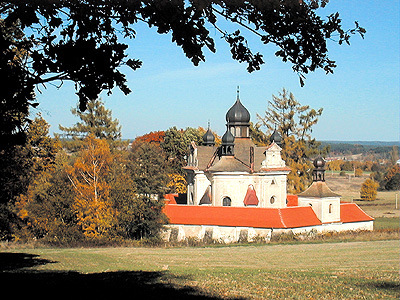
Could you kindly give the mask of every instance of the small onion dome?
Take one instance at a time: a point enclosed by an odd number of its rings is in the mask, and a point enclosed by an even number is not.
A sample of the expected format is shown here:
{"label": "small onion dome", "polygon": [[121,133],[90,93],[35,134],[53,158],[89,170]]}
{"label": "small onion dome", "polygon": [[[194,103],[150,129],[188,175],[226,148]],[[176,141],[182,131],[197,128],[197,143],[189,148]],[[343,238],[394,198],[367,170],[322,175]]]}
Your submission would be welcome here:
{"label": "small onion dome", "polygon": [[276,129],[275,129],[271,136],[270,135],[270,139],[269,139],[271,143],[274,142],[278,145],[281,145],[282,142],[282,138]]}
{"label": "small onion dome", "polygon": [[325,162],[323,158],[320,156],[318,157],[313,161],[313,166],[314,164],[315,168],[321,169],[325,166]]}
{"label": "small onion dome", "polygon": [[237,100],[233,106],[229,109],[226,115],[226,121],[231,125],[247,124],[250,120],[250,114],[248,110],[243,106],[238,97]]}
{"label": "small onion dome", "polygon": [[227,129],[227,130],[223,136],[221,140],[222,144],[225,145],[233,145],[234,143],[235,138],[234,137],[231,132]]}
{"label": "small onion dome", "polygon": [[204,134],[202,138],[203,142],[204,145],[213,146],[215,145],[215,138],[213,134],[210,129],[209,127],[207,131],[205,134]]}

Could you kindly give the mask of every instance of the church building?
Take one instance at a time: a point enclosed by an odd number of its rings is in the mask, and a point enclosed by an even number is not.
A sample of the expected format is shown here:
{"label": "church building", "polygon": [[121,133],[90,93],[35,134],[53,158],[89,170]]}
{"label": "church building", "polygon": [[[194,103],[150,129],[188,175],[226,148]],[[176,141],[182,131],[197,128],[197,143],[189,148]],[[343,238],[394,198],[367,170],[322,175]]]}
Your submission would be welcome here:
{"label": "church building", "polygon": [[250,115],[248,111],[242,104],[238,96],[236,101],[226,114],[227,129],[222,138],[220,147],[215,147],[215,138],[209,129],[203,137],[203,145],[191,144],[188,161],[188,165],[184,168],[187,173],[187,197],[189,205],[233,206],[237,207],[252,206],[277,208],[286,207],[286,176],[290,171],[281,158],[279,145],[281,140],[277,133],[272,136],[270,147],[258,147],[251,141],[249,132],[250,122]]}
{"label": "church building", "polygon": [[202,146],[191,143],[186,167],[187,191],[187,200],[185,204],[176,204],[175,195],[166,195],[166,205],[164,211],[170,221],[164,237],[168,240],[183,240],[187,238],[203,239],[207,237],[226,243],[245,240],[250,241],[257,237],[269,240],[274,233],[290,232],[299,233],[313,230],[317,232],[351,230],[373,230],[373,219],[364,212],[355,203],[340,203],[340,195],[331,191],[325,182],[324,160],[320,157],[314,160],[313,182],[309,188],[298,195],[287,195],[287,176],[291,170],[285,164],[281,157],[281,138],[276,130],[271,136],[269,147],[258,147],[250,140],[250,114],[240,101],[238,92],[236,101],[226,114],[226,131],[222,137],[220,146],[216,146],[214,136],[209,127],[203,138]]}

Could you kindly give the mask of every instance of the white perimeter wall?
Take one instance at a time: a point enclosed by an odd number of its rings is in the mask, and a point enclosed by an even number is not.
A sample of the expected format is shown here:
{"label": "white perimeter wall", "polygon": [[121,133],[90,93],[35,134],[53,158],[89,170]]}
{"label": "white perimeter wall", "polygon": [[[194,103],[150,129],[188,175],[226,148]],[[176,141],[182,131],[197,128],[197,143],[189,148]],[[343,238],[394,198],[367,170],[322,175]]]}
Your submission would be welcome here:
{"label": "white perimeter wall", "polygon": [[198,225],[178,225],[172,224],[165,226],[162,238],[166,241],[183,241],[190,238],[199,240],[210,239],[223,243],[232,243],[240,241],[246,241],[251,242],[257,239],[262,239],[266,241],[270,241],[272,235],[285,233],[304,234],[311,232],[321,233],[328,232],[355,231],[362,230],[373,231],[373,221],[366,221],[364,222],[342,223],[322,224],[324,225],[295,228],[279,229],[262,228],[242,227],[216,226]]}

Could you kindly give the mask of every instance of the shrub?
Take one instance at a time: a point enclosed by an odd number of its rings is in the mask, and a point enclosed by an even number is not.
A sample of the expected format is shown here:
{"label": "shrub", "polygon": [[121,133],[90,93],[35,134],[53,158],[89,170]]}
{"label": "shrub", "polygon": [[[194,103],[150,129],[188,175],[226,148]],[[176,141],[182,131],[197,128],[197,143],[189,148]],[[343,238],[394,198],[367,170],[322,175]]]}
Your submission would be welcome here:
{"label": "shrub", "polygon": [[361,177],[363,173],[362,169],[358,168],[356,169],[355,170],[355,177]]}
{"label": "shrub", "polygon": [[364,182],[361,187],[360,194],[360,196],[362,200],[371,201],[376,199],[377,191],[378,186],[379,188],[379,184],[373,180],[369,178],[367,178]]}

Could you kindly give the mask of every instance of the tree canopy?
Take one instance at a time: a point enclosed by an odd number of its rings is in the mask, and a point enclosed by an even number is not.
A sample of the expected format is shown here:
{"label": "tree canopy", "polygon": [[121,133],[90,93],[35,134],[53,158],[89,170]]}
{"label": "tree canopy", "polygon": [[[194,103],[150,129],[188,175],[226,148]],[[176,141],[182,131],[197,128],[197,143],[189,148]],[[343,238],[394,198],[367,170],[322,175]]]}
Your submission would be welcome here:
{"label": "tree canopy", "polygon": [[[212,1],[197,0],[149,1],[115,1],[99,0],[95,1],[67,0],[52,1],[48,0],[7,0],[0,3],[0,53],[0,69],[7,89],[0,97],[0,111],[2,115],[1,138],[15,142],[23,142],[22,119],[27,118],[28,106],[36,106],[35,97],[35,87],[39,88],[48,83],[59,84],[66,80],[74,82],[79,101],[79,110],[84,111],[89,100],[97,98],[104,89],[110,93],[115,86],[125,94],[130,93],[126,77],[121,71],[121,66],[127,66],[134,70],[140,68],[142,63],[138,58],[128,57],[128,40],[136,37],[135,25],[140,22],[146,23],[149,27],[156,27],[159,34],[171,34],[172,40],[196,66],[205,59],[205,49],[215,53],[215,42],[210,32],[217,32],[229,45],[233,59],[247,64],[247,70],[251,72],[259,69],[264,62],[262,53],[253,53],[246,39],[247,35],[255,35],[264,45],[273,44],[278,48],[274,55],[285,61],[290,63],[294,72],[298,73],[302,86],[304,82],[304,75],[317,69],[322,69],[327,73],[332,73],[336,65],[328,56],[327,40],[331,40],[340,44],[348,43],[351,35],[357,33],[363,36],[365,31],[356,21],[353,29],[343,29],[339,13],[332,13],[324,19],[318,15],[317,10],[327,4],[327,0],[288,1],[284,0]],[[221,21],[237,25],[235,29],[225,28]]]}
{"label": "tree canopy", "polygon": [[105,139],[113,141],[121,138],[121,128],[118,119],[112,119],[112,114],[111,110],[105,108],[103,101],[100,99],[90,99],[87,104],[87,109],[84,113],[75,108],[71,109],[72,114],[79,117],[80,121],[75,124],[71,127],[65,127],[59,124],[59,129],[66,133],[62,135],[69,137],[76,137],[83,138],[91,134],[100,139]]}
{"label": "tree canopy", "polygon": [[320,149],[321,143],[316,141],[311,135],[313,127],[318,121],[318,117],[322,115],[323,108],[316,110],[311,108],[307,105],[301,105],[291,92],[283,89],[278,96],[272,95],[272,100],[268,102],[268,106],[264,117],[258,115],[258,119],[262,122],[252,129],[252,136],[259,140],[265,138],[256,131],[262,123],[267,128],[271,136],[273,130],[277,130],[282,137],[282,157],[291,169],[291,173],[288,176],[288,191],[292,193],[298,193],[302,191],[309,185],[311,178],[310,170],[312,169],[311,159],[315,156],[322,153],[326,155],[329,151],[327,147]]}

